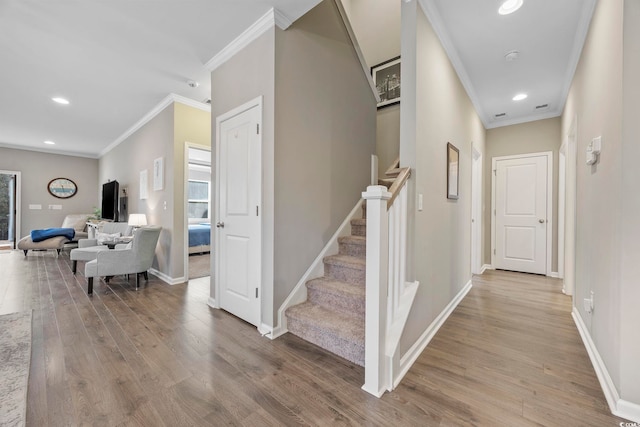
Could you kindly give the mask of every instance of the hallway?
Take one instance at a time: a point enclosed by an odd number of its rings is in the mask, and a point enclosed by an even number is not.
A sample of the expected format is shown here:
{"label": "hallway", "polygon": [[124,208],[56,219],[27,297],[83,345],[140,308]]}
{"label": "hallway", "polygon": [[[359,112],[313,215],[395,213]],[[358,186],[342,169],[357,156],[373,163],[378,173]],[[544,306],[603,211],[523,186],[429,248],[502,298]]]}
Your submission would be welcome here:
{"label": "hallway", "polygon": [[93,297],[87,297],[85,277],[72,275],[67,251],[58,258],[52,253],[33,252],[26,258],[18,251],[0,254],[0,314],[33,309],[33,342],[29,382],[27,425],[99,424],[110,425],[272,425],[517,426],[617,426],[622,420],[611,416],[585,350],[571,318],[569,298],[560,293],[561,281],[540,276],[492,271],[473,278],[474,286],[396,389],[379,400],[360,389],[364,376],[363,369],[289,334],[272,341],[260,336],[255,328],[224,312],[207,307],[208,289],[182,285],[169,286],[153,277],[139,291],[119,277],[107,284],[98,280]]}

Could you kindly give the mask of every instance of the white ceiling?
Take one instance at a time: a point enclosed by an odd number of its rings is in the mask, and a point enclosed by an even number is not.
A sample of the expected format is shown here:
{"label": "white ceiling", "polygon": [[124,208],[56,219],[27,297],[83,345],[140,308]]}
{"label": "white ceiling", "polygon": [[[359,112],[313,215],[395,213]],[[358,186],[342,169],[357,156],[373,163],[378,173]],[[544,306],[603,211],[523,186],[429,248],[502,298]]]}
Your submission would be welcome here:
{"label": "white ceiling", "polygon": [[[0,0],[0,146],[6,146],[94,157],[116,140],[171,93],[199,101],[210,97],[210,74],[203,65],[273,7],[291,21],[295,21],[321,0],[314,0],[63,0]],[[55,95],[70,99],[70,105],[63,106],[50,101]],[[189,79],[199,82],[200,87],[192,88],[186,84]],[[50,139],[57,144],[49,147],[42,143]]]}
{"label": "white ceiling", "polygon": [[[321,0],[53,0],[0,0],[0,146],[6,146],[94,157],[119,138],[171,93],[201,102],[210,97],[210,74],[204,65],[246,29],[273,7],[293,22]],[[561,114],[596,0],[525,0],[524,6],[512,15],[498,16],[498,0],[420,0],[449,55],[484,124],[488,128],[557,116]],[[503,58],[510,50],[520,50],[520,60],[508,63]],[[64,107],[51,101],[54,96],[67,97],[72,103]],[[528,99],[516,103],[510,99],[520,91],[529,94]],[[200,87],[192,88],[186,84],[189,79],[199,82]],[[535,111],[535,105],[549,104],[545,111]],[[508,113],[504,119],[494,119],[497,113]],[[44,140],[56,141],[56,146],[43,145]]]}
{"label": "white ceiling", "polygon": [[[486,128],[491,128],[559,116],[562,112],[569,88],[584,42],[596,0],[524,0],[524,5],[513,14],[502,16],[497,13],[500,4],[499,0],[421,0],[431,21]],[[521,54],[517,61],[507,62],[503,56],[513,50],[518,50]],[[517,102],[511,99],[518,93],[528,93],[528,99]],[[506,113],[505,117],[497,119],[495,114]],[[547,109],[534,109],[548,103]]]}

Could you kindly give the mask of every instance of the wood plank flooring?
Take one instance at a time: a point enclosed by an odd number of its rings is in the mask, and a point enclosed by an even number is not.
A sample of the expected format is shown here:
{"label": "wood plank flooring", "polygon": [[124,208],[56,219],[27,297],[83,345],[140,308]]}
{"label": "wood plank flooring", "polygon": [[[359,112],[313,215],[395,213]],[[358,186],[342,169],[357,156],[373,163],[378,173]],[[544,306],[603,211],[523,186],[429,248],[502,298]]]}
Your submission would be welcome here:
{"label": "wood plank flooring", "polygon": [[474,288],[447,321],[396,390],[377,399],[361,390],[365,370],[288,334],[274,341],[261,337],[255,328],[228,314],[207,306],[208,288],[189,285],[168,286],[154,277],[138,291],[122,278],[114,278],[109,285],[97,280],[93,297],[87,297],[85,277],[72,275],[67,251],[56,258],[53,252],[30,252],[26,258],[18,251],[0,254],[0,314],[34,309],[32,360],[29,383],[27,426],[92,425],[117,426],[202,426],[213,425],[266,426],[297,425],[450,426],[618,426],[621,420],[611,415],[570,314],[570,299],[560,293],[560,281],[536,276],[504,272],[489,272],[473,278]]}

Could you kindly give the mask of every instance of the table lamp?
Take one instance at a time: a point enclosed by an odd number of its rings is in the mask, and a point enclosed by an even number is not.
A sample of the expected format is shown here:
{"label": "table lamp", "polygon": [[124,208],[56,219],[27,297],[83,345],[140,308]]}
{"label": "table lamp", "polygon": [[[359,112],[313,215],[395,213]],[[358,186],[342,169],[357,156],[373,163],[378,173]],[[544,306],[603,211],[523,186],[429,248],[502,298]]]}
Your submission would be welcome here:
{"label": "table lamp", "polygon": [[128,225],[133,227],[135,229],[134,230],[140,227],[147,225],[147,221],[146,216],[145,214],[138,213],[134,213],[129,215]]}

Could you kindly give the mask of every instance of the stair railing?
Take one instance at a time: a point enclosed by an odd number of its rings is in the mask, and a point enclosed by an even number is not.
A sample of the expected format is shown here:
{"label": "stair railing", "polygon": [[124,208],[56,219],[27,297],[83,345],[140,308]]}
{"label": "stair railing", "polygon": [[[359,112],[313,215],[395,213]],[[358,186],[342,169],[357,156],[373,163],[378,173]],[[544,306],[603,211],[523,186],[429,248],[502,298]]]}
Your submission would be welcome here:
{"label": "stair railing", "polygon": [[406,283],[407,207],[408,190],[406,185],[410,175],[410,168],[400,168],[398,159],[386,172],[386,178],[378,182],[385,185],[369,186],[363,196],[367,204],[366,289],[365,344],[365,383],[362,388],[366,391],[379,397],[387,390],[392,390],[400,365],[399,342],[419,283]]}

